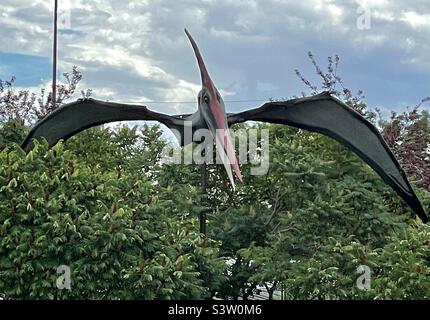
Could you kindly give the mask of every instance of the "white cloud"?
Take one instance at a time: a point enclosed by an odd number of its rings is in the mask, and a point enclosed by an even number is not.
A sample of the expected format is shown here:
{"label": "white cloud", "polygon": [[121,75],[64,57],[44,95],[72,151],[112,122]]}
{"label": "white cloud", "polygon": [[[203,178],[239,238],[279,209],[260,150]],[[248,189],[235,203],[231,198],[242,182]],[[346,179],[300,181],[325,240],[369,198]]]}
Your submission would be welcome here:
{"label": "white cloud", "polygon": [[[78,65],[84,73],[83,86],[92,88],[96,97],[102,99],[136,101],[160,100],[193,101],[200,87],[200,79],[192,51],[183,31],[186,26],[193,35],[201,48],[207,65],[221,93],[239,98],[257,97],[261,92],[268,91],[283,97],[296,94],[301,90],[300,83],[296,83],[292,70],[301,64],[307,50],[319,51],[330,54],[339,53],[370,63],[366,58],[375,55],[381,60],[381,66],[387,63],[413,66],[430,70],[429,46],[428,42],[430,26],[430,6],[426,0],[404,0],[311,0],[307,1],[285,0],[244,1],[232,0],[205,1],[195,0],[180,1],[174,0],[153,1],[79,0],[69,0],[72,31],[60,33],[59,43],[60,72],[70,70],[72,65]],[[0,51],[51,57],[52,0],[2,0],[0,37],[8,40],[0,42]],[[371,10],[372,25],[370,30],[357,30],[358,6]],[[155,105],[160,112],[191,112],[196,104],[187,105]],[[363,73],[375,71],[370,68],[355,68]]]}
{"label": "white cloud", "polygon": [[390,1],[386,0],[356,0],[356,3],[360,6],[364,8],[370,8],[387,9],[389,6],[390,8]]}
{"label": "white cloud", "polygon": [[406,22],[415,29],[425,27],[430,27],[430,14],[420,14],[416,12],[412,11],[402,12],[401,22],[402,21]]}
{"label": "white cloud", "polygon": [[236,31],[218,29],[214,27],[210,27],[210,34],[216,38],[221,38],[221,39],[233,42],[240,43],[248,42],[249,43],[254,43],[258,45],[262,45],[262,44],[270,42],[270,37],[261,35],[242,34]]}
{"label": "white cloud", "polygon": [[257,84],[257,91],[265,92],[266,91],[272,91],[278,88],[279,87],[271,83],[258,81]]}

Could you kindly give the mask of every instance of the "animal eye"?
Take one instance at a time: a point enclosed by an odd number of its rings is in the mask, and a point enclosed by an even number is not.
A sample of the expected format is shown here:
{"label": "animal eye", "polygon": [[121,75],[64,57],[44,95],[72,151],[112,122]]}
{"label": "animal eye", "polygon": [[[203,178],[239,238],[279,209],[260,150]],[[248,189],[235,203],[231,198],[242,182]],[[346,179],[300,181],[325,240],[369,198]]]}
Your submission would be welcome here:
{"label": "animal eye", "polygon": [[209,102],[209,98],[206,94],[206,96],[204,96],[204,101],[207,105]]}

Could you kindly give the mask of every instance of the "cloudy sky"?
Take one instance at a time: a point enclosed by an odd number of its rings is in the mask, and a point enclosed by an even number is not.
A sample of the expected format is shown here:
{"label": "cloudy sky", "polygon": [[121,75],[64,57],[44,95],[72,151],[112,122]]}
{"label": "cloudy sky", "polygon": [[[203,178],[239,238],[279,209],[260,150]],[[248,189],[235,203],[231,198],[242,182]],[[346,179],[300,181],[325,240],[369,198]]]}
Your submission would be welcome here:
{"label": "cloudy sky", "polygon": [[[92,88],[95,98],[127,102],[158,101],[182,101],[188,103],[146,103],[157,111],[172,113],[193,111],[200,86],[200,79],[194,55],[183,30],[187,27],[199,45],[213,80],[224,96],[228,111],[237,111],[262,104],[256,101],[238,103],[233,101],[291,97],[299,94],[306,89],[293,72],[297,68],[309,79],[319,83],[306,52],[311,51],[324,66],[328,55],[339,54],[341,58],[339,73],[348,87],[354,90],[363,89],[369,106],[380,107],[383,111],[394,110],[401,111],[430,94],[430,2],[426,0],[246,0],[149,0],[129,1],[107,0],[60,0],[61,19],[65,24],[59,35],[59,75],[77,65],[83,73],[82,89]],[[53,0],[0,0],[0,80],[16,75],[18,87],[38,88],[49,84],[51,59],[51,27]]]}

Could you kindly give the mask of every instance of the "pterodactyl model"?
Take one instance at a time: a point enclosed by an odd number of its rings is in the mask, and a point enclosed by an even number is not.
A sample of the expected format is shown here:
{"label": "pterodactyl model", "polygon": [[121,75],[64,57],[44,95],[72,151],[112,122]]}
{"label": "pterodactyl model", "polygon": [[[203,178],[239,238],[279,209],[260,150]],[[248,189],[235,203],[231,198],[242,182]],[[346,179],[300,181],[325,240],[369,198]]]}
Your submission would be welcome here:
{"label": "pterodactyl model", "polygon": [[238,179],[242,180],[242,176],[236,159],[235,152],[228,129],[230,125],[247,121],[259,121],[283,124],[329,136],[354,152],[379,174],[382,179],[396,191],[401,198],[410,206],[423,222],[428,222],[428,217],[410,184],[403,170],[376,127],[344,103],[327,92],[308,97],[279,102],[268,102],[258,108],[226,115],[223,99],[211,79],[205,65],[197,45],[189,33],[185,30],[193,48],[201,74],[202,88],[198,95],[198,109],[193,115],[180,115],[172,116],[151,111],[144,106],[99,101],[92,99],[81,99],[63,106],[48,115],[33,128],[23,143],[22,148],[27,151],[31,150],[34,138],[45,138],[51,147],[61,139],[66,139],[90,127],[115,121],[154,120],[162,123],[179,134],[179,142],[183,146],[192,142],[186,140],[184,133],[186,125],[191,126],[192,132],[204,128],[209,129],[221,148],[217,148],[231,182],[234,188],[233,170]]}

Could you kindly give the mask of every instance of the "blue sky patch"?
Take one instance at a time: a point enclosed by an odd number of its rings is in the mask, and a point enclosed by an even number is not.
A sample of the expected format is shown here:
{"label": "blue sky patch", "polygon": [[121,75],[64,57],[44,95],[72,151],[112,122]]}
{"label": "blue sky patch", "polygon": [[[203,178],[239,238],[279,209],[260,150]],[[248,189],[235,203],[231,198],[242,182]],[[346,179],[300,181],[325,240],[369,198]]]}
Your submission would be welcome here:
{"label": "blue sky patch", "polygon": [[0,79],[4,80],[8,80],[13,76],[17,78],[16,85],[26,87],[39,85],[44,80],[50,78],[50,74],[51,62],[49,58],[37,56],[12,53],[8,53],[0,52]]}

